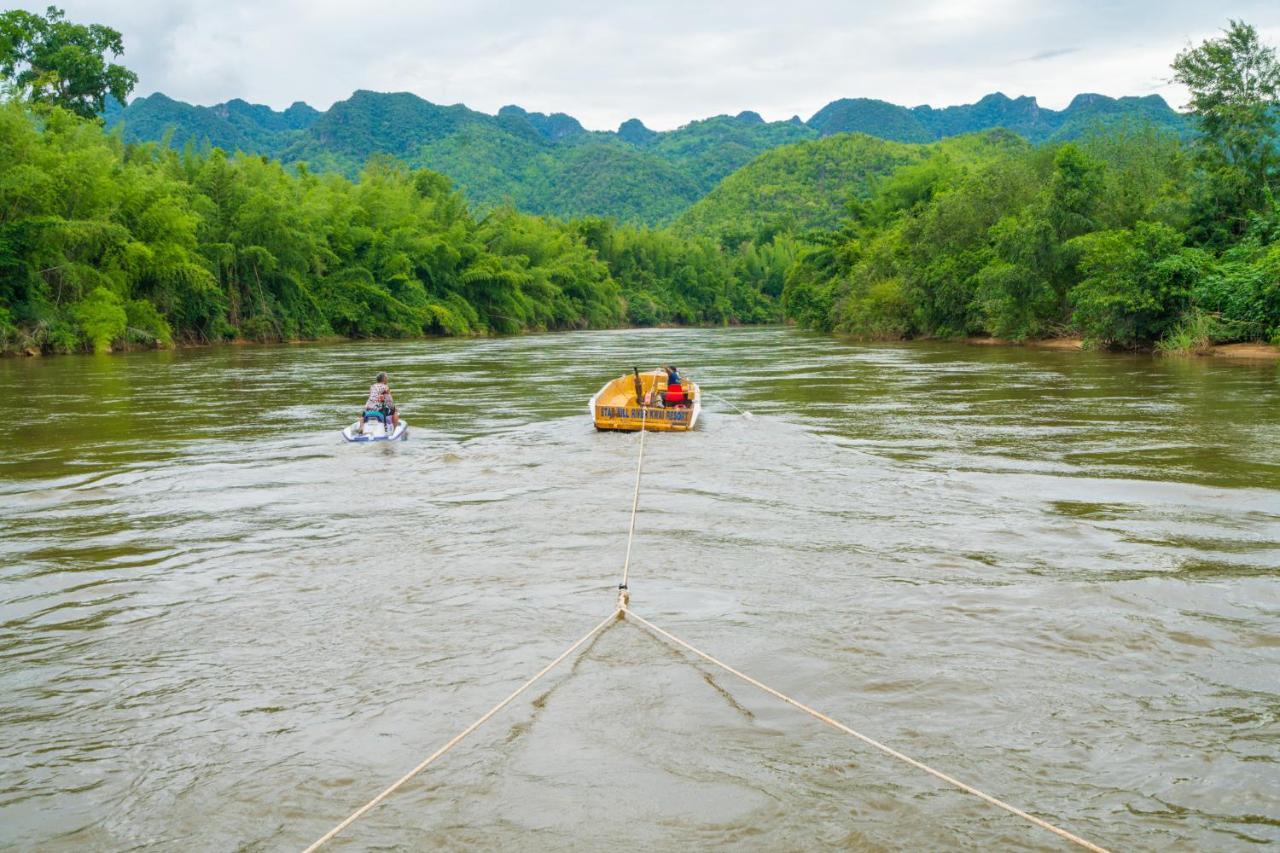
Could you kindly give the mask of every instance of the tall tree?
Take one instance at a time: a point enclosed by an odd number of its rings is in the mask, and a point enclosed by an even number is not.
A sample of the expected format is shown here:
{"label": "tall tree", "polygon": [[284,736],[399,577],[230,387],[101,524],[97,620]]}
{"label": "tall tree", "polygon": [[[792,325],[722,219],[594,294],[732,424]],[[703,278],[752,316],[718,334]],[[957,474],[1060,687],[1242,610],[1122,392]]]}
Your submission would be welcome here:
{"label": "tall tree", "polygon": [[83,25],[68,21],[63,10],[50,5],[43,17],[20,9],[0,13],[0,75],[17,94],[36,103],[57,105],[86,118],[93,118],[103,111],[107,94],[123,102],[136,84],[137,75],[125,67],[108,61],[107,53],[114,59],[123,53],[122,35],[117,31],[100,24]]}
{"label": "tall tree", "polygon": [[1205,40],[1200,46],[1179,52],[1172,65],[1176,80],[1192,91],[1190,104],[1203,134],[1197,146],[1206,179],[1206,193],[1200,204],[1201,238],[1209,242],[1225,242],[1246,230],[1250,216],[1263,209],[1280,181],[1280,156],[1277,151],[1277,120],[1280,116],[1280,68],[1275,49],[1262,43],[1254,26],[1233,19],[1221,38]]}

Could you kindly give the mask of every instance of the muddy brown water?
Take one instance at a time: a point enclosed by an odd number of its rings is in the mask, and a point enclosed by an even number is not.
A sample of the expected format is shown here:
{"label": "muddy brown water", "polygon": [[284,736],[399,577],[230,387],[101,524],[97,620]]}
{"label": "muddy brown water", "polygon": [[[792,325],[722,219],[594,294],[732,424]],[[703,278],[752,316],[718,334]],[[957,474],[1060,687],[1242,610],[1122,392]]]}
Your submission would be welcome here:
{"label": "muddy brown water", "polygon": [[[593,432],[585,401],[608,377],[667,361],[756,417],[708,398],[702,429],[689,435],[650,435],[631,574],[633,607],[659,624],[866,733],[1105,846],[1128,850],[1248,849],[1280,841],[1280,376],[1275,365],[931,344],[866,346],[779,329],[602,332],[487,340],[233,348],[0,362],[0,847],[19,849],[295,850],[305,846],[453,735],[610,611],[624,549],[638,436]],[[341,837],[334,849],[954,849],[1063,849],[1055,837],[899,764],[622,623]],[[338,435],[377,369],[388,369],[412,430],[407,443],[345,446]]]}

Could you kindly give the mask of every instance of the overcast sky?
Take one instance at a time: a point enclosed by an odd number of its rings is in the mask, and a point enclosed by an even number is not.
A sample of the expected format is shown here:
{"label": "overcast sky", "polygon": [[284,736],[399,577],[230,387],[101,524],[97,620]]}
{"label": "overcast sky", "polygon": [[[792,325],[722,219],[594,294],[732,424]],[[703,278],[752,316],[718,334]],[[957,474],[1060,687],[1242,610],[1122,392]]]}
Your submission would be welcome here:
{"label": "overcast sky", "polygon": [[568,112],[592,129],[610,129],[636,116],[655,129],[670,129],[696,118],[751,109],[771,120],[809,115],[835,98],[866,96],[911,106],[968,103],[992,91],[1036,96],[1044,107],[1062,108],[1078,91],[1122,95],[1160,94],[1180,108],[1186,95],[1168,82],[1170,60],[1180,48],[1215,34],[1234,16],[1255,24],[1271,44],[1280,44],[1280,0],[1122,2],[1091,0],[903,0],[875,4],[833,0],[706,1],[684,0],[495,2],[486,0],[66,0],[17,3],[37,11],[56,1],[74,21],[107,23],[125,34],[125,63],[141,75],[135,96],[158,91],[192,103],[211,104],[238,97],[280,109],[299,99],[323,109],[357,89],[408,91],[438,103],[461,103],[490,113],[511,102],[532,110]]}

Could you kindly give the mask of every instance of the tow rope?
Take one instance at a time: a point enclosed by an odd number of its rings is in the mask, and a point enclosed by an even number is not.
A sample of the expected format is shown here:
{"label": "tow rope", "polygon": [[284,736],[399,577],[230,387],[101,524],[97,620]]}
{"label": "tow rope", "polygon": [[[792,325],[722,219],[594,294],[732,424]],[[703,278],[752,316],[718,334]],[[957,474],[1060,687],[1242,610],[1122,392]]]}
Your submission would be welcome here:
{"label": "tow rope", "polygon": [[636,476],[626,549],[616,607],[613,612],[563,651],[534,675],[425,759],[306,848],[304,853],[313,853],[374,808],[456,746],[613,622],[629,618],[659,637],[833,728],[855,738],[886,755],[913,767],[1093,853],[1111,853],[1107,849],[1025,811],[886,745],[856,730],[727,664],[679,637],[661,628],[630,609],[629,568],[638,511],[646,430],[644,402],[638,399],[642,412]]}

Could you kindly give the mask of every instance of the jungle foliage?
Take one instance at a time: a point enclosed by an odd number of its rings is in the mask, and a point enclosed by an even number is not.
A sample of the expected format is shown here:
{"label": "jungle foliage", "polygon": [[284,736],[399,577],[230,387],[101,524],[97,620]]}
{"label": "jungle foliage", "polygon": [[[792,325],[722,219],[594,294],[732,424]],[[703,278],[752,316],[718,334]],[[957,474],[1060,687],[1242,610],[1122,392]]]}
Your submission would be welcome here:
{"label": "jungle foliage", "polygon": [[[52,7],[43,18],[25,13],[0,14],[0,257],[0,351],[69,351],[226,340],[483,334],[630,325],[793,322],[873,338],[992,335],[1016,340],[1075,333],[1097,346],[1195,350],[1217,340],[1280,340],[1280,63],[1243,22],[1175,58],[1174,75],[1191,90],[1195,136],[1166,122],[1128,121],[1116,101],[1082,103],[1110,117],[1064,142],[1065,112],[1052,117],[1051,141],[1036,145],[1008,130],[989,130],[917,145],[832,130],[885,111],[852,101],[824,114],[821,131],[797,121],[768,124],[751,112],[699,122],[665,135],[628,121],[617,134],[591,134],[570,117],[505,108],[494,118],[401,95],[362,93],[322,115],[300,104],[282,113],[233,101],[221,118],[249,139],[266,126],[292,161],[202,145],[134,141],[123,129],[105,130],[93,107],[131,87],[132,73],[106,60],[120,52],[118,32],[70,23]],[[444,175],[412,164],[426,151],[496,197],[519,185],[573,219],[521,211],[512,199],[476,207]],[[1026,109],[1023,102],[985,98],[978,113],[911,111],[927,132],[948,135],[967,122]],[[629,223],[679,217],[670,230]],[[623,217],[595,215],[603,207],[624,210]],[[1136,98],[1133,105],[1158,112],[1156,103]]]}
{"label": "jungle foliage", "polygon": [[[938,145],[876,182],[867,200],[854,200],[840,226],[805,233],[798,263],[788,272],[783,297],[786,314],[806,326],[876,338],[989,335],[1019,340],[1075,333],[1094,346],[1132,348],[1163,342],[1164,351],[1195,349],[1207,341],[1280,340],[1280,131],[1280,63],[1251,26],[1234,21],[1221,37],[1182,52],[1174,62],[1175,77],[1192,91],[1192,115],[1199,133],[1189,141],[1151,124],[1102,124],[1072,143],[973,147],[963,155]],[[717,219],[731,223],[736,213],[727,210]]]}
{"label": "jungle foliage", "polygon": [[121,65],[107,61],[109,53],[113,59],[124,52],[120,32],[100,24],[82,25],[67,20],[63,11],[50,5],[43,16],[23,10],[0,12],[0,79],[16,94],[34,103],[56,105],[85,117],[93,117],[102,113],[108,96],[124,102],[137,80],[136,74]]}
{"label": "jungle foliage", "polygon": [[1080,95],[1061,112],[1040,107],[1033,98],[990,95],[973,104],[936,109],[904,107],[870,99],[835,101],[809,119],[767,122],[754,112],[709,117],[669,131],[651,131],[635,118],[623,123],[616,132],[587,131],[576,119],[562,113],[544,114],[506,105],[495,117],[457,105],[437,105],[409,93],[356,92],[323,113],[299,102],[281,112],[237,100],[209,107],[193,106],[156,93],[123,106],[112,101],[105,115],[110,126],[122,126],[126,141],[167,141],[179,149],[189,143],[270,156],[288,163],[304,163],[313,171],[338,171],[354,178],[371,155],[389,154],[411,165],[447,174],[479,210],[510,203],[522,211],[559,216],[601,215],[627,223],[670,224],[728,176],[760,155],[795,143],[855,132],[894,142],[923,143],[1003,127],[1032,142],[1074,139],[1094,127],[1138,121],[1186,136],[1190,123],[1157,96],[1115,99],[1099,95]]}
{"label": "jungle foliage", "polygon": [[776,301],[791,253],[789,243],[729,250],[706,238],[681,238],[639,227],[616,228],[606,220],[559,221],[501,207],[477,218],[444,176],[385,157],[371,159],[357,179],[290,168],[262,157],[130,143],[65,110],[15,101],[0,106],[0,350],[69,351],[243,338],[263,341],[340,335],[352,337],[485,334],[639,324],[756,322],[781,319]]}

